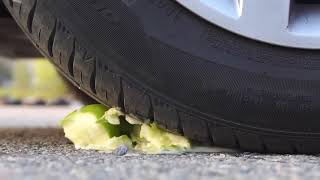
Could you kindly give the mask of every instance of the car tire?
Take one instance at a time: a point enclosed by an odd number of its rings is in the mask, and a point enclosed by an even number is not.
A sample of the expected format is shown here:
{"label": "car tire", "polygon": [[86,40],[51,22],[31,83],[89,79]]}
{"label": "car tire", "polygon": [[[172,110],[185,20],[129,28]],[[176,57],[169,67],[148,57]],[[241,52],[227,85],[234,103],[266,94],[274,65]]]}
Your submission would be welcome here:
{"label": "car tire", "polygon": [[75,85],[87,94],[106,105],[120,107],[127,113],[133,114],[143,119],[149,119],[174,132],[182,134],[194,141],[207,144],[240,149],[253,152],[272,153],[299,153],[314,154],[320,152],[320,51],[289,48],[272,45],[256,41],[231,33],[208,22],[194,14],[172,0],[124,0],[120,1],[90,0],[86,1],[72,0],[25,0],[21,1],[3,0],[14,18],[37,48]]}

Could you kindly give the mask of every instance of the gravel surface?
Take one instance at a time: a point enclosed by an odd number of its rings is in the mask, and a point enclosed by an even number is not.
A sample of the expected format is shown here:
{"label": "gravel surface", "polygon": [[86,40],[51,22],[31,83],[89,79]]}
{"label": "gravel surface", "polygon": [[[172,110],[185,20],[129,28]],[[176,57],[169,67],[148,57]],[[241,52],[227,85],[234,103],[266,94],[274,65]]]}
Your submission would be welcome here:
{"label": "gravel surface", "polygon": [[[152,180],[159,179],[185,180],[192,179],[246,179],[319,179],[320,175],[320,157],[316,156],[292,155],[264,155],[234,152],[234,153],[219,152],[213,153],[196,153],[176,155],[145,155],[131,154],[124,156],[118,156],[111,154],[89,151],[75,150],[72,144],[64,138],[63,130],[55,127],[45,128],[37,128],[37,123],[32,125],[32,121],[38,122],[37,118],[28,115],[28,119],[24,119],[31,123],[27,128],[20,128],[16,127],[6,128],[0,128],[0,180],[13,179],[26,179],[30,180],[45,179],[53,180],[64,179],[113,179],[111,180],[124,179],[137,180],[148,179]],[[0,112],[0,121],[4,126],[10,119],[4,119]],[[49,118],[51,110],[47,110],[47,115]]]}

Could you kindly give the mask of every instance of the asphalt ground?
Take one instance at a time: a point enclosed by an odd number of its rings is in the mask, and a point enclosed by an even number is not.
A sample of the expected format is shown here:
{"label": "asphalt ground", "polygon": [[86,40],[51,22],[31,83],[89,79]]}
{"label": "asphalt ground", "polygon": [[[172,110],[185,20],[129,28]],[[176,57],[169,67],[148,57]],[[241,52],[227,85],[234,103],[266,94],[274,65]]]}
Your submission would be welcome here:
{"label": "asphalt ground", "polygon": [[211,153],[192,153],[164,155],[154,155],[130,154],[123,156],[118,156],[111,154],[92,151],[75,150],[72,144],[65,138],[62,129],[56,126],[58,121],[76,107],[10,107],[0,106],[0,180],[24,179],[28,180],[47,179],[57,180],[60,179],[110,179],[114,180],[121,179],[139,180],[146,179],[154,180],[159,179],[179,180],[220,179],[226,180],[231,179],[308,179],[319,179],[320,175],[320,156],[292,155],[271,155],[255,154],[243,152],[235,152],[218,148],[213,148]]}

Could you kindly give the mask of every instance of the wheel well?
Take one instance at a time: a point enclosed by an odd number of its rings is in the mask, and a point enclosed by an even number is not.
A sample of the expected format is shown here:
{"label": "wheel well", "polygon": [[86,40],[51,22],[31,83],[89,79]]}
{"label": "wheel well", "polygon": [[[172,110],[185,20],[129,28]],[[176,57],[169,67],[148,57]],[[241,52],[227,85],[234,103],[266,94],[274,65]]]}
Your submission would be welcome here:
{"label": "wheel well", "polygon": [[7,10],[2,1],[3,0],[0,0],[0,17],[10,17],[10,15]]}

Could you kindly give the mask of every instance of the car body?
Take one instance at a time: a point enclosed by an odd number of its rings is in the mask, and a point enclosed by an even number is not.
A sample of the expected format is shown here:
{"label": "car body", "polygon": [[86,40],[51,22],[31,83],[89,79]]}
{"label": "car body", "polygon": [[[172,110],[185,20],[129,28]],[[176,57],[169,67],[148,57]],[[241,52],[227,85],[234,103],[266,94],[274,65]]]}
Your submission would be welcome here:
{"label": "car body", "polygon": [[39,53],[33,46],[9,14],[3,4],[1,0],[0,3],[0,52],[0,56],[13,57],[39,57],[40,55]]}

